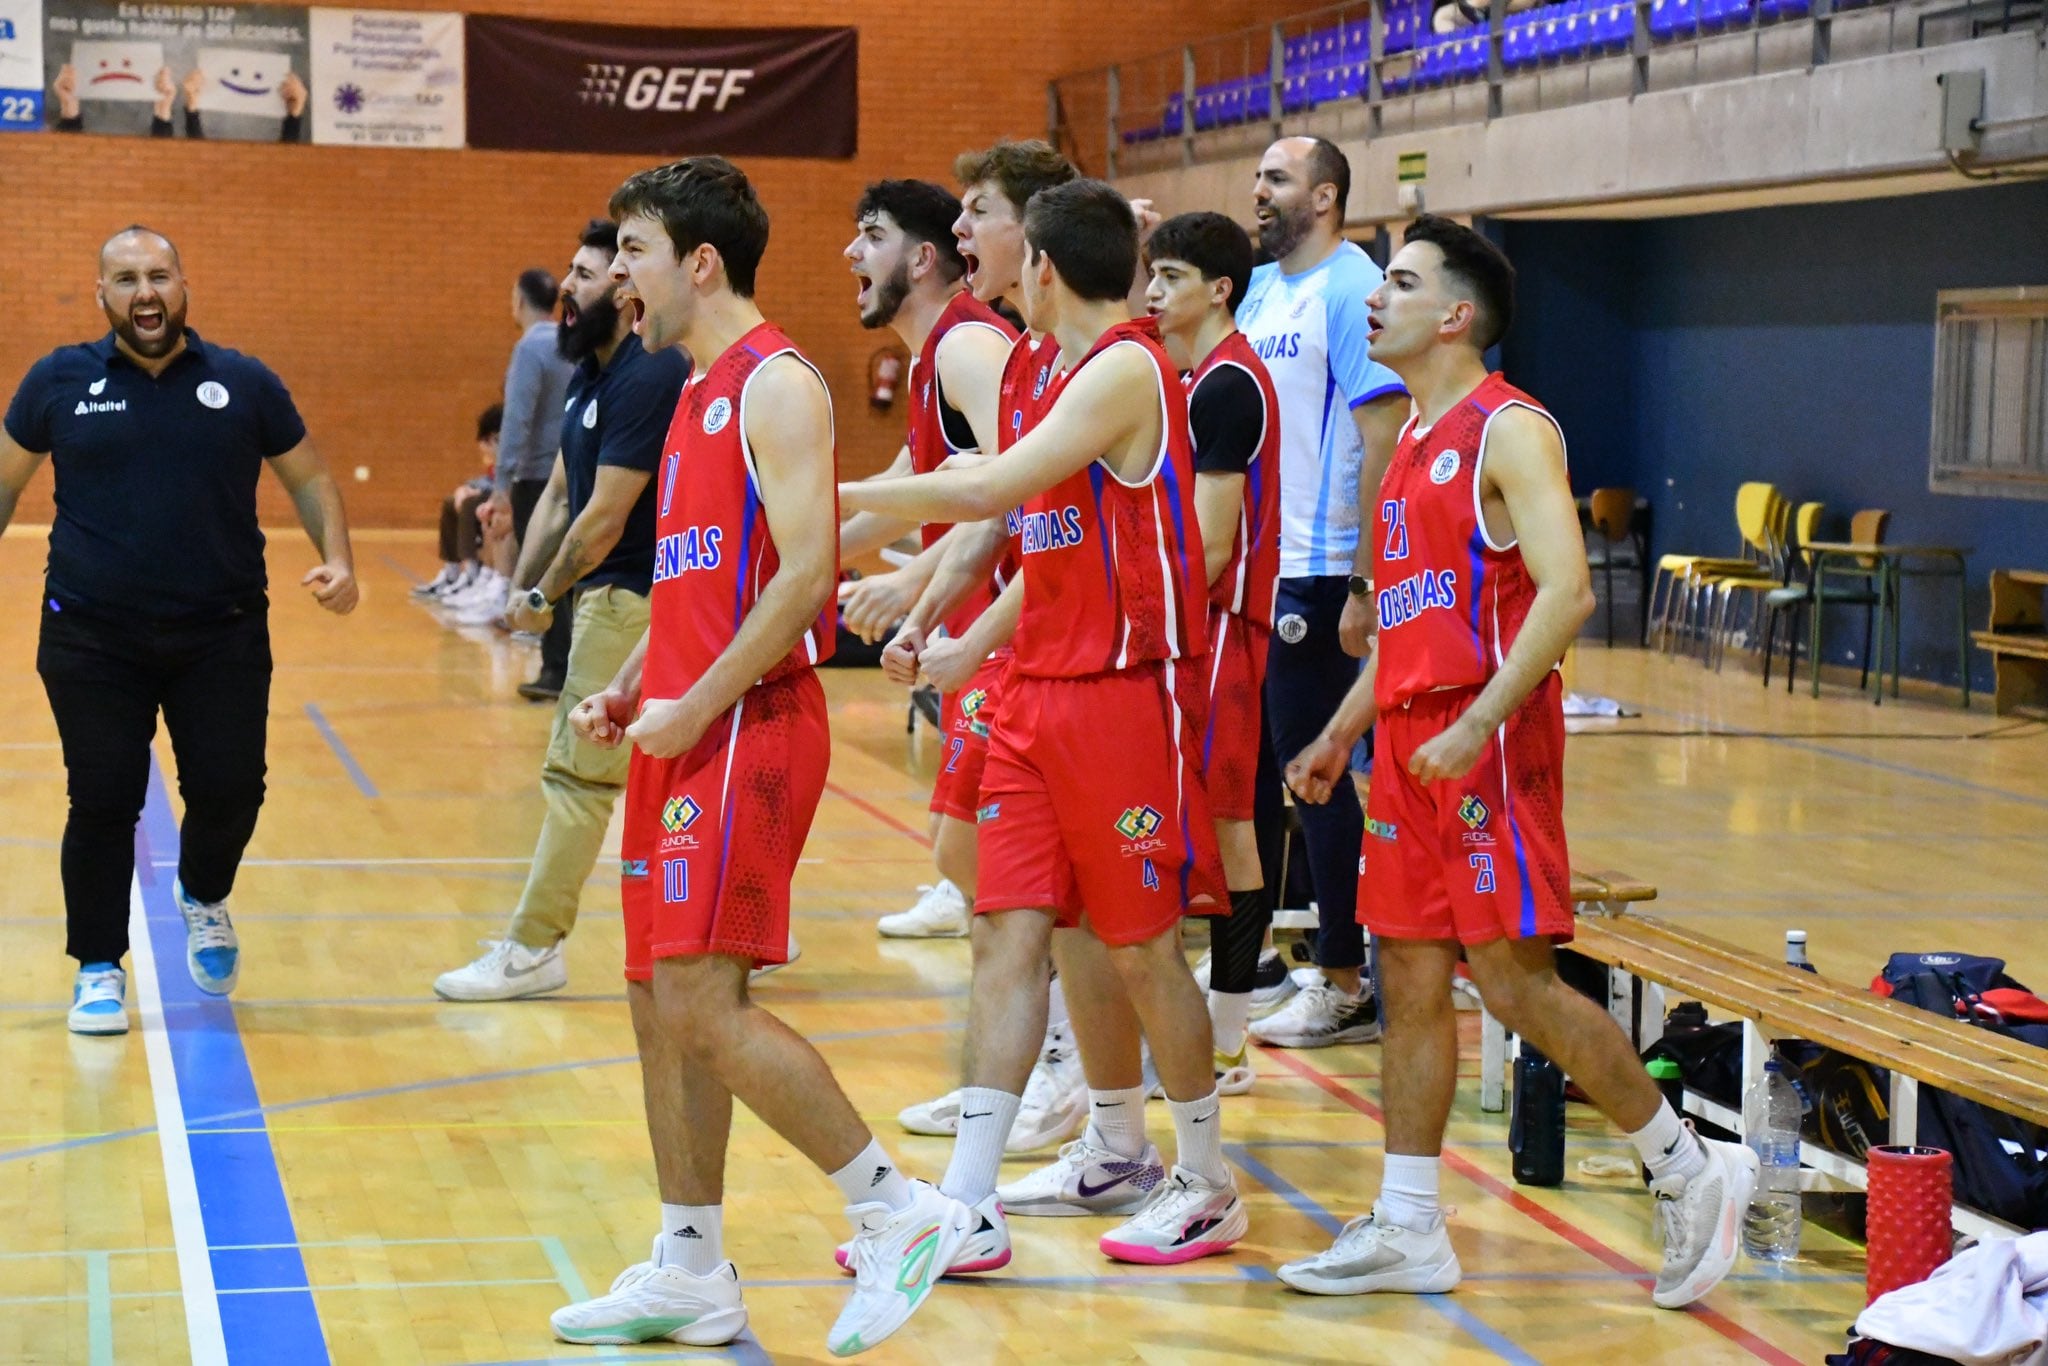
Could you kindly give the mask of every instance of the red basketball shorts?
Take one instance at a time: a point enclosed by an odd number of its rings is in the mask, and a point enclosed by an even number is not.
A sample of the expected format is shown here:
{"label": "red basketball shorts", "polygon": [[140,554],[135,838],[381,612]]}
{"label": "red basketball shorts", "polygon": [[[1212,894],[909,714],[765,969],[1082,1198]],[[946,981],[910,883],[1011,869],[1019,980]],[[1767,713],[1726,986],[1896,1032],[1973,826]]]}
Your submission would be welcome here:
{"label": "red basketball shorts", "polygon": [[629,767],[621,844],[626,978],[649,981],[657,958],[691,955],[732,955],[759,964],[785,962],[789,936],[790,883],[822,795],[829,761],[830,737],[824,692],[813,671],[805,670],[751,689],[690,751],[668,759],[654,759],[635,749]]}
{"label": "red basketball shorts", "polygon": [[1013,672],[1006,680],[982,778],[977,839],[979,869],[975,913],[1051,909],[1063,927],[1087,922],[1099,939],[1113,947],[1144,942],[1173,928],[1184,913],[1228,913],[1211,813],[1198,769],[1203,659],[1149,664],[1080,678],[1042,678]]}
{"label": "red basketball shorts", "polygon": [[979,791],[988,749],[989,726],[1002,680],[1007,677],[1010,655],[1006,650],[986,660],[964,689],[941,698],[942,752],[929,809],[935,813],[972,824],[979,804]]}
{"label": "red basketball shorts", "polygon": [[1564,734],[1561,679],[1553,670],[1494,735],[1471,770],[1461,779],[1423,784],[1410,773],[1407,763],[1418,748],[1447,729],[1476,698],[1477,688],[1421,694],[1379,718],[1360,868],[1359,919],[1377,936],[1482,943],[1506,937],[1569,940],[1574,932],[1562,797]]}
{"label": "red basketball shorts", "polygon": [[1203,731],[1202,766],[1212,814],[1216,820],[1249,821],[1253,818],[1261,732],[1263,687],[1270,631],[1211,604],[1209,616],[1210,655],[1189,664],[1203,672],[1206,679],[1206,721]]}

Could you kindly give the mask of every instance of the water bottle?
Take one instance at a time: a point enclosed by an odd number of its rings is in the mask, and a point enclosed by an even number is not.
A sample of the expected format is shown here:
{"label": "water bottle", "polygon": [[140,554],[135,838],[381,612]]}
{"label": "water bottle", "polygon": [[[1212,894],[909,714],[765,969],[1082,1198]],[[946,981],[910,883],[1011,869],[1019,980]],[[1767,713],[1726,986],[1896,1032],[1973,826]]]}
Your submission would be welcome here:
{"label": "water bottle", "polygon": [[1780,1058],[1773,1056],[1767,1063],[1763,1079],[1750,1087],[1744,1106],[1745,1139],[1760,1160],[1756,1189],[1743,1222],[1743,1246],[1750,1256],[1766,1262],[1783,1262],[1797,1257],[1802,1225],[1799,1148],[1802,1106],[1799,1096]]}
{"label": "water bottle", "polygon": [[1564,1076],[1559,1066],[1524,1041],[1515,1063],[1509,1139],[1513,1174],[1519,1184],[1555,1187],[1562,1184],[1564,1173],[1565,1105]]}
{"label": "water bottle", "polygon": [[1807,956],[1807,933],[1803,930],[1788,930],[1785,934],[1785,961],[1788,966],[1811,973],[1818,973]]}

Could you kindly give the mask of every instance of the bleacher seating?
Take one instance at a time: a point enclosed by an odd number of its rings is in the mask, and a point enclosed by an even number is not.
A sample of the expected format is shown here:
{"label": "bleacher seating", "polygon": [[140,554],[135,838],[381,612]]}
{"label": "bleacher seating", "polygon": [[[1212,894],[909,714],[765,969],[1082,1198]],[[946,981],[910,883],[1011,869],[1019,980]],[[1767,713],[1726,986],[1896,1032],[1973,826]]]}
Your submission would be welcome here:
{"label": "bleacher seating", "polygon": [[[1506,16],[1500,35],[1502,68],[1509,74],[1628,52],[1635,33],[1635,9],[1630,0],[1552,0],[1546,4]],[[1382,90],[1397,95],[1484,79],[1493,32],[1490,21],[1440,34],[1432,29],[1433,0],[1384,0],[1383,58],[1401,58],[1382,67]],[[1369,20],[1358,19],[1285,38],[1282,49],[1281,113],[1292,114],[1313,107],[1366,97],[1370,68]],[[1805,17],[1812,0],[1649,0],[1648,31],[1654,44],[1685,42],[1700,36]],[[1197,132],[1272,118],[1271,73],[1261,70],[1239,78],[1201,83],[1194,91],[1191,126]],[[1134,144],[1182,136],[1187,115],[1183,91],[1167,93],[1155,122],[1124,128],[1122,142]],[[1835,10],[1853,8],[1869,0],[1833,0]]]}

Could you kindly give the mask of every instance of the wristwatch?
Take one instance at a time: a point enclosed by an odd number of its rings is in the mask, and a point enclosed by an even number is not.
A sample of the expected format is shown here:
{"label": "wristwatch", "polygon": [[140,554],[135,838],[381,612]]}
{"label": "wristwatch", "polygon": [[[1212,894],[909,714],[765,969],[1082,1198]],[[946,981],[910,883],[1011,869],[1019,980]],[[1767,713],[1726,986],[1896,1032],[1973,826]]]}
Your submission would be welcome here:
{"label": "wristwatch", "polygon": [[537,614],[548,612],[552,605],[541,588],[537,585],[527,590],[523,599],[524,604],[528,610]]}
{"label": "wristwatch", "polygon": [[1362,599],[1370,596],[1372,589],[1372,581],[1361,575],[1353,574],[1348,577],[1348,593],[1350,597]]}

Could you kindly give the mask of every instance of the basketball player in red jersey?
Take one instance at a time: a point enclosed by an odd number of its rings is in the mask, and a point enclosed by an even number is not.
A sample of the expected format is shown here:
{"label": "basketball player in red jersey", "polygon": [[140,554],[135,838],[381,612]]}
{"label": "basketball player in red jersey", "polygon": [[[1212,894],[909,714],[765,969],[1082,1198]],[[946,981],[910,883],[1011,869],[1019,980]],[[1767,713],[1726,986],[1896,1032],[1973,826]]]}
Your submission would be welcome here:
{"label": "basketball player in red jersey", "polygon": [[[982,782],[974,977],[961,1127],[946,1182],[992,1181],[1000,1149],[978,1144],[970,1121],[985,1112],[999,1134],[1018,1110],[1033,1030],[1044,1017],[1039,974],[1055,924],[1082,927],[1110,951],[1060,963],[1095,1106],[1087,1150],[1097,1134],[1116,1141],[1099,1165],[1054,1164],[1077,1214],[1115,1200],[1133,1216],[1100,1240],[1110,1257],[1171,1264],[1227,1250],[1244,1233],[1247,1219],[1222,1156],[1208,1017],[1178,947],[1181,915],[1222,892],[1212,824],[1198,772],[1205,589],[1183,386],[1149,325],[1129,321],[1125,299],[1139,259],[1132,207],[1107,184],[1082,180],[1037,192],[1025,212],[1024,316],[1075,360],[1049,387],[1050,404],[1022,440],[985,465],[841,488],[849,505],[902,517],[980,519],[1005,513],[1022,570],[1023,606]],[[1143,1137],[1142,1027],[1172,1110],[1180,1159],[1168,1173]]]}
{"label": "basketball player in red jersey", "polygon": [[1253,819],[1262,722],[1261,701],[1279,565],[1279,405],[1267,368],[1234,325],[1234,313],[1252,274],[1254,252],[1244,229],[1223,214],[1181,214],[1160,224],[1147,243],[1150,278],[1146,301],[1169,355],[1188,376],[1188,407],[1196,470],[1196,503],[1206,561],[1210,655],[1204,670],[1207,714],[1201,759],[1232,907],[1229,917],[1213,921],[1209,1002],[1219,1091],[1225,1095],[1248,1092],[1255,1079],[1245,1047],[1256,970],[1273,905],[1264,890]]}
{"label": "basketball player in red jersey", "polygon": [[[862,325],[895,330],[913,357],[908,383],[909,417],[906,445],[880,479],[930,471],[960,451],[996,450],[998,387],[1016,330],[960,283],[966,268],[952,231],[961,205],[948,190],[924,180],[887,180],[868,186],[856,210],[857,234],[843,252],[861,283],[859,300]],[[978,713],[982,698],[970,691],[945,694],[941,701],[942,756],[931,802],[934,860],[941,878],[911,909],[881,918],[878,928],[888,938],[962,937],[967,934],[974,883],[974,814],[987,723]],[[902,568],[842,585],[842,614],[849,629],[872,641],[891,631],[915,604],[941,561],[946,524],[922,526],[923,552]],[[858,558],[921,528],[863,512],[841,526],[841,563]],[[944,619],[949,636],[962,635],[1001,586],[987,578]]]}
{"label": "basketball player in red jersey", "polygon": [[[975,722],[951,780],[960,794],[977,791],[988,746],[983,728],[998,706],[1022,601],[1016,566],[1005,556],[1010,539],[1002,516],[957,526],[946,538],[943,563],[883,655],[884,671],[907,686],[921,674],[946,694],[975,702]],[[964,281],[976,299],[991,305],[1003,300],[1021,309],[1025,252],[1024,207],[1037,192],[1075,179],[1073,165],[1046,142],[1029,140],[1004,142],[956,157],[954,171],[962,187],[962,211],[952,230],[969,271]],[[1070,1031],[1062,988],[1053,982],[1035,1066],[1009,1132],[984,1132],[994,1113],[978,1121],[965,1152],[991,1155],[968,1164],[972,1172],[988,1171],[986,1192],[978,1175],[948,1179],[943,1188],[975,1204],[994,1199],[995,1164],[1003,1153],[1031,1152],[1071,1137],[1088,1115],[1089,1099]],[[1015,340],[999,380],[996,445],[983,449],[1001,451],[1015,444],[1037,419],[1057,368],[1059,345],[1049,334],[1029,332]],[[904,1108],[898,1120],[911,1133],[957,1136],[962,1127],[961,1093],[957,1090]],[[938,625],[1000,572],[1009,587],[964,633],[939,635]]]}
{"label": "basketball player in red jersey", "polygon": [[1438,216],[1413,223],[1368,306],[1371,357],[1399,374],[1415,404],[1382,483],[1373,527],[1378,641],[1358,682],[1317,741],[1288,766],[1288,782],[1306,801],[1326,801],[1354,742],[1377,717],[1377,748],[1361,863],[1360,917],[1377,940],[1386,1012],[1382,1059],[1387,1154],[1380,1193],[1370,1215],[1351,1222],[1327,1251],[1280,1268],[1285,1283],[1310,1293],[1448,1292],[1462,1276],[1438,1203],[1439,1152],[1456,1081],[1457,1041],[1449,986],[1461,946],[1490,1012],[1561,1066],[1631,1139],[1650,1172],[1665,1244],[1653,1300],[1674,1309],[1703,1297],[1733,1267],[1741,1218],[1754,1186],[1757,1159],[1745,1146],[1699,1140],[1666,1103],[1608,1013],[1556,977],[1553,945],[1574,934],[1562,804],[1564,732],[1558,661],[1594,606],[1559,425],[1538,403],[1486,369],[1482,354],[1505,334],[1513,313],[1513,266],[1480,234]]}
{"label": "basketball player in red jersey", "polygon": [[769,220],[742,171],[719,157],[697,157],[634,175],[612,197],[620,250],[613,268],[650,350],[681,342],[703,362],[678,405],[657,479],[657,545],[649,631],[610,685],[575,709],[577,729],[595,744],[633,743],[621,857],[628,993],[639,1049],[664,1219],[650,1260],[628,1269],[605,1295],[555,1313],[556,1335],[581,1344],[669,1339],[701,1346],[731,1342],[747,1322],[736,1271],[721,1249],[724,1166],[734,1097],[831,1176],[845,1196],[854,1230],[856,1289],[827,1339],[835,1355],[871,1348],[906,1322],[974,1229],[972,1211],[899,1172],[852,1108],[816,1049],[747,998],[748,970],[786,955],[790,880],[821,795],[830,751],[825,703],[813,666],[827,655],[837,554],[833,417],[820,373],[753,304],[755,272],[768,240]]}

